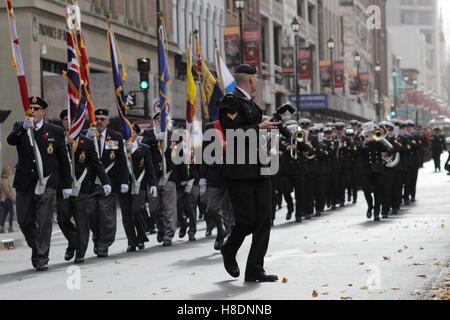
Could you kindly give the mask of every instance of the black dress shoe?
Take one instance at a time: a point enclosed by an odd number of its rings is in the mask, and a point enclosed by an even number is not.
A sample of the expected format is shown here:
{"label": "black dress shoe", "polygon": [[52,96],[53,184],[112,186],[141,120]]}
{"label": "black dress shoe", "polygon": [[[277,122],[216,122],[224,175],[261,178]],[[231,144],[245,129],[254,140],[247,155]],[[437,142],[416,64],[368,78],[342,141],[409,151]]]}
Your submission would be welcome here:
{"label": "black dress shoe", "polygon": [[144,250],[145,248],[145,244],[143,243],[139,243],[138,246],[139,251],[140,250]]}
{"label": "black dress shoe", "polygon": [[166,247],[171,247],[172,245],[172,241],[171,240],[167,240],[163,242],[163,246]]}
{"label": "black dress shoe", "polygon": [[294,212],[290,211],[289,211],[286,216],[286,220],[288,221],[291,220],[292,216],[292,213]]}
{"label": "black dress shoe", "polygon": [[302,218],[300,217],[301,218],[296,218],[296,223],[302,223]]}
{"label": "black dress shoe", "polygon": [[75,258],[75,259],[74,263],[77,264],[83,264],[84,262],[84,257],[78,257],[80,258]]}
{"label": "black dress shoe", "polygon": [[75,250],[69,249],[69,247],[66,251],[65,255],[64,259],[65,257],[65,261],[69,261],[72,260],[75,254]]}
{"label": "black dress shoe", "polygon": [[265,273],[261,273],[255,276],[246,276],[245,278],[245,282],[274,282],[278,281],[278,276],[274,275],[266,275]]}
{"label": "black dress shoe", "polygon": [[206,231],[205,237],[206,236],[207,237],[211,237],[212,235],[212,231]]}
{"label": "black dress shoe", "polygon": [[378,222],[382,220],[378,217],[380,216],[375,216],[374,221],[377,222]]}
{"label": "black dress shoe", "polygon": [[98,248],[96,244],[94,244],[94,249],[93,250],[94,254],[96,254],[97,256],[98,252]]}
{"label": "black dress shoe", "polygon": [[409,199],[405,199],[404,201],[405,205],[410,205],[410,200]]}
{"label": "black dress shoe", "polygon": [[366,214],[368,219],[371,219],[372,217],[372,212],[373,208],[368,208],[367,213],[368,214]]}
{"label": "black dress shoe", "polygon": [[47,271],[48,269],[48,264],[46,263],[44,264],[37,264],[36,271],[41,272]]}
{"label": "black dress shoe", "polygon": [[108,256],[108,252],[98,252],[97,255],[98,258],[107,258]]}
{"label": "black dress shoe", "polygon": [[190,236],[189,239],[190,243],[191,242],[197,241],[196,240],[195,236]]}
{"label": "black dress shoe", "polygon": [[221,251],[221,253],[223,257],[224,266],[226,271],[228,272],[231,277],[237,278],[240,276],[240,272],[238,264],[234,256],[225,252],[222,246]]}
{"label": "black dress shoe", "polygon": [[382,214],[382,218],[384,219],[388,219],[388,214]]}
{"label": "black dress shoe", "polygon": [[164,234],[163,232],[158,232],[157,235],[157,241],[158,243],[162,243],[163,242]]}
{"label": "black dress shoe", "polygon": [[136,252],[136,246],[128,246],[126,251],[129,252]]}
{"label": "black dress shoe", "polygon": [[399,210],[397,209],[393,209],[392,212],[393,215],[398,215]]}
{"label": "black dress shoe", "polygon": [[214,244],[214,249],[218,251],[220,250],[223,244],[223,240],[216,240]]}
{"label": "black dress shoe", "polygon": [[413,198],[411,199],[411,203],[413,203],[417,201],[415,200],[417,199]]}
{"label": "black dress shoe", "polygon": [[179,232],[179,238],[181,239],[185,237],[187,228],[185,227],[181,227],[180,231]]}

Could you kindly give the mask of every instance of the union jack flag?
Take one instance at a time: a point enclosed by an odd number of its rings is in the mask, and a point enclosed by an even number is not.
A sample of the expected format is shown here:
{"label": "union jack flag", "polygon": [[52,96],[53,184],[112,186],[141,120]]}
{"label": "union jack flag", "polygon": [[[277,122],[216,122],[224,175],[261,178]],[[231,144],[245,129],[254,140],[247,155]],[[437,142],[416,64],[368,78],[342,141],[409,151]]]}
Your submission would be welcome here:
{"label": "union jack flag", "polygon": [[67,35],[67,44],[68,64],[67,71],[64,75],[68,82],[68,111],[70,126],[68,134],[69,140],[73,141],[77,140],[85,123],[87,112],[87,94],[85,85],[85,81],[81,78],[77,55],[77,47],[70,27],[72,27],[76,24],[77,8],[75,8],[75,12],[71,11],[73,7],[67,9],[65,18],[74,17],[73,23],[71,20],[67,20],[67,25],[66,29]]}

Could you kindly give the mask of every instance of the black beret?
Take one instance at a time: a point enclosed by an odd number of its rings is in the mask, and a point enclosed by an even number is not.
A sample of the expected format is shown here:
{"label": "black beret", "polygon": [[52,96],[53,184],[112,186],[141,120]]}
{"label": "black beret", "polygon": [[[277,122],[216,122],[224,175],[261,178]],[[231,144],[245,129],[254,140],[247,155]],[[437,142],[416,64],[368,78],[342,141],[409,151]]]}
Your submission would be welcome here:
{"label": "black beret", "polygon": [[139,134],[141,133],[141,129],[140,128],[137,124],[133,124],[133,129],[135,132],[135,133]]}
{"label": "black beret", "polygon": [[30,105],[37,105],[44,109],[47,109],[48,107],[48,103],[43,99],[39,97],[35,96],[31,97],[29,97],[29,101]]}
{"label": "black beret", "polygon": [[153,120],[162,114],[158,111],[158,112],[155,113],[152,118]]}
{"label": "black beret", "polygon": [[246,74],[253,75],[257,73],[257,68],[251,65],[245,64],[243,64],[236,67],[235,72],[235,74]]}
{"label": "black beret", "polygon": [[65,109],[60,113],[60,119],[63,121],[65,117],[69,116],[68,115],[68,111],[69,110]]}
{"label": "black beret", "polygon": [[109,114],[108,110],[104,109],[98,109],[95,111],[95,115],[98,116],[109,116]]}

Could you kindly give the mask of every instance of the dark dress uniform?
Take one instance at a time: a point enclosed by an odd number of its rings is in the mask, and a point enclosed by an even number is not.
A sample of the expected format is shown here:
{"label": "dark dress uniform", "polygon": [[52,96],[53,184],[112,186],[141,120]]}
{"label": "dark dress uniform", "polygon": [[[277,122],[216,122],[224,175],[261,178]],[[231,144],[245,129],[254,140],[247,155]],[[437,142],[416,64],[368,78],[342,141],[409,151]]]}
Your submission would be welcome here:
{"label": "dark dress uniform", "polygon": [[340,147],[337,154],[340,165],[339,178],[339,186],[338,188],[339,192],[338,199],[340,206],[345,206],[345,192],[347,188],[351,183],[352,162],[353,148],[353,144],[350,138],[343,136],[340,141]]}
{"label": "dark dress uniform", "polygon": [[306,159],[306,163],[308,170],[308,174],[307,174],[305,183],[308,185],[305,188],[307,203],[306,205],[307,209],[305,215],[306,219],[310,219],[313,214],[315,209],[317,210],[317,202],[320,188],[319,183],[319,174],[320,172],[318,156],[320,152],[321,147],[318,141],[317,136],[312,135],[310,131],[309,138],[309,151],[305,152],[304,157],[309,157]]}
{"label": "dark dress uniform", "polygon": [[431,145],[432,156],[435,164],[435,171],[441,171],[441,161],[440,159],[442,154],[445,149],[445,137],[440,134],[436,134],[436,133],[431,136],[432,147]]}
{"label": "dark dress uniform", "polygon": [[90,213],[90,227],[93,234],[94,252],[100,257],[104,257],[108,255],[108,248],[112,245],[115,240],[117,225],[117,204],[118,196],[121,192],[121,185],[128,185],[128,173],[122,133],[121,134],[106,127],[105,141],[102,145],[100,138],[98,144],[101,162],[106,171],[111,182],[112,192],[110,196],[105,196],[104,191],[98,180],[95,178],[96,187],[90,198],[89,215]]}
{"label": "dark dress uniform", "polygon": [[403,197],[405,204],[408,204],[415,201],[416,191],[416,187],[418,175],[419,165],[419,152],[421,148],[419,136],[415,133],[405,136],[408,140],[407,148],[409,152],[406,156],[406,169],[407,167],[405,186],[404,190]]}
{"label": "dark dress uniform", "polygon": [[131,161],[135,179],[139,185],[139,190],[133,190],[133,180],[130,173],[129,178],[129,192],[119,195],[119,200],[122,213],[122,221],[128,241],[128,251],[134,251],[138,245],[139,249],[143,249],[143,244],[149,241],[146,235],[147,211],[146,213],[145,202],[149,187],[156,186],[155,175],[150,147],[141,143],[132,154]]}
{"label": "dark dress uniform", "polygon": [[335,155],[334,147],[334,143],[332,139],[324,139],[322,143],[324,146],[323,148],[325,156],[321,159],[320,163],[321,169],[320,177],[320,181],[322,192],[321,196],[319,200],[319,209],[320,209],[319,213],[325,212],[325,206],[328,202],[331,206],[331,200],[332,185],[331,176],[333,163]]}
{"label": "dark dress uniform", "polygon": [[406,164],[409,153],[409,149],[407,147],[410,141],[403,135],[399,135],[394,141],[397,145],[397,147],[400,153],[400,162],[394,169],[394,175],[392,187],[392,195],[391,199],[392,207],[392,212],[394,215],[398,213],[403,200],[402,195],[403,189],[406,179],[407,168]]}
{"label": "dark dress uniform", "polygon": [[[284,197],[287,204],[288,213],[287,213],[286,220],[290,220],[294,211],[294,207],[293,200],[291,194],[293,187],[291,171],[292,167],[291,160],[291,154],[288,148],[288,142],[283,136],[280,140],[280,168],[279,172],[280,178],[279,184],[280,182],[280,197]],[[298,206],[298,215],[301,219],[304,206]],[[303,183],[303,189],[304,187],[304,181]]]}
{"label": "dark dress uniform", "polygon": [[[69,199],[63,199],[61,191],[57,194],[57,219],[59,227],[68,241],[68,253],[72,252],[71,257],[76,250],[75,263],[82,263],[88,246],[90,230],[89,227],[89,219],[88,210],[90,194],[94,192],[95,188],[93,177],[98,176],[102,185],[110,185],[110,181],[102,164],[99,159],[95,149],[94,143],[90,138],[80,135],[75,153],[72,160],[72,166],[74,166],[74,178],[77,182],[77,184],[81,184],[78,195],[74,194]],[[69,155],[73,154],[69,144],[67,147]],[[69,260],[70,255],[65,260]],[[71,220],[73,218],[75,225]]]}
{"label": "dark dress uniform", "polygon": [[[181,187],[177,195],[177,208],[178,222],[181,228],[180,231],[180,238],[184,238],[187,230],[189,241],[196,241],[195,235],[197,231],[197,208],[199,200],[199,196],[200,192],[199,188],[200,174],[200,164],[190,164],[185,167],[187,171],[187,181],[192,184],[191,190],[186,191],[186,186]],[[183,167],[178,167],[178,170],[183,170]]]}
{"label": "dark dress uniform", "polygon": [[[360,150],[364,155],[366,159],[365,165],[362,169],[362,186],[367,197],[370,215],[368,211],[368,218],[371,218],[371,209],[374,209],[374,216],[375,220],[379,220],[383,198],[383,184],[384,164],[382,158],[382,153],[389,151],[387,147],[379,142],[371,141],[367,143],[363,143]],[[372,192],[374,195],[374,200],[372,197]]]}
{"label": "dark dress uniform", "polygon": [[28,245],[32,250],[32,265],[39,270],[46,271],[49,258],[50,242],[51,242],[53,206],[58,185],[58,175],[61,174],[60,181],[64,189],[71,189],[70,163],[65,145],[64,131],[59,127],[43,121],[42,126],[34,131],[34,138],[42,159],[43,177],[49,177],[45,191],[40,197],[35,194],[35,188],[39,180],[36,161],[29,135],[23,127],[23,122],[17,122],[7,139],[8,144],[17,148],[18,160],[14,182],[13,186],[17,193],[16,202],[18,223],[24,235]]}
{"label": "dark dress uniform", "polygon": [[[233,163],[225,163],[224,172],[228,191],[236,217],[236,223],[221,250],[226,268],[230,265],[236,267],[235,258],[237,252],[248,235],[253,235],[251,247],[247,261],[245,276],[246,281],[267,281],[264,269],[264,259],[268,246],[271,227],[272,189],[270,177],[261,176],[261,164],[249,164],[250,145],[246,138],[245,149],[245,164],[237,164],[237,146],[235,142],[235,158]],[[225,96],[219,104],[219,118],[223,130],[236,130],[241,129],[245,132],[259,136],[259,125],[262,119],[262,112],[255,102],[248,99],[240,89],[236,88],[233,93]],[[232,276],[239,276],[239,272],[231,272]],[[226,141],[228,147],[231,141]]]}

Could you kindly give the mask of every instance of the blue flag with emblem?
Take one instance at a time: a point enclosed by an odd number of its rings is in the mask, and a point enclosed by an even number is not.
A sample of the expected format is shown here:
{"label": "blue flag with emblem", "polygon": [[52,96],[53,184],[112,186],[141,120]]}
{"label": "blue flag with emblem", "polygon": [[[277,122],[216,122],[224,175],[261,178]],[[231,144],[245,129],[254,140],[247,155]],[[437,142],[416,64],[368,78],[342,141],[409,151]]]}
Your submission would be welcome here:
{"label": "blue flag with emblem", "polygon": [[123,61],[121,57],[122,71],[123,74],[121,78],[120,74],[119,69],[117,61],[117,50],[120,57],[120,52],[118,49],[117,44],[114,33],[110,25],[109,24],[108,37],[108,42],[111,61],[113,80],[114,84],[116,101],[120,122],[123,129],[123,134],[124,138],[127,143],[131,141],[133,134],[133,128],[130,122],[127,118],[127,109],[126,100],[123,88],[123,83],[121,82],[126,80],[127,75],[125,71]]}
{"label": "blue flag with emblem", "polygon": [[[167,95],[166,86],[171,83],[171,76],[169,67],[167,61],[167,53],[166,34],[164,22],[164,19],[161,15],[161,24],[159,30],[159,42],[160,72],[159,76],[160,82],[160,100],[159,107],[160,105],[161,123],[161,132],[167,132],[169,101]],[[167,148],[167,134],[166,138],[160,146],[160,149],[165,151]]]}

